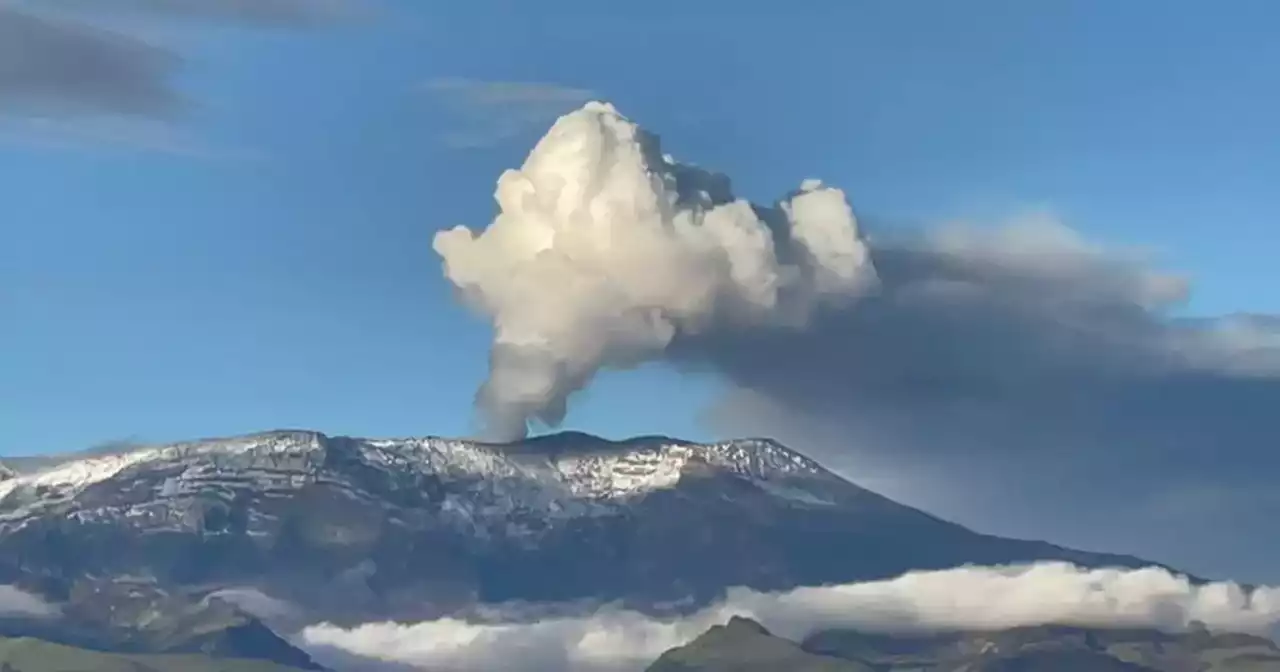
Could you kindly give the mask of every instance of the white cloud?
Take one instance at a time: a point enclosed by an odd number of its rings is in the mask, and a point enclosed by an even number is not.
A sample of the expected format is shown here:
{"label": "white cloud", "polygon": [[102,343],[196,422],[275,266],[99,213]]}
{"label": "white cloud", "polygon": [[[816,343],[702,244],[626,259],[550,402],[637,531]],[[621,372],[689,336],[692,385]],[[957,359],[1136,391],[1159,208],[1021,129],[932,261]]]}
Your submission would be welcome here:
{"label": "white cloud", "polygon": [[374,661],[412,666],[439,672],[476,672],[498,668],[512,672],[638,672],[665,650],[684,643],[733,615],[752,617],[781,636],[799,639],[824,628],[852,628],[870,632],[902,632],[967,629],[980,630],[1052,623],[1085,626],[1150,627],[1176,632],[1196,620],[1218,629],[1243,632],[1265,632],[1280,620],[1280,589],[1260,588],[1247,592],[1230,582],[1197,586],[1164,570],[1087,570],[1064,564],[1049,563],[1026,566],[991,568],[976,567],[909,574],[893,580],[835,586],[806,588],[771,594],[742,589],[731,591],[726,601],[684,618],[667,621],[620,609],[607,609],[579,618],[562,617],[524,623],[478,623],[446,619],[415,624],[373,623],[347,630],[322,624],[304,630],[300,641],[319,656],[336,650]]}
{"label": "white cloud", "polygon": [[494,433],[505,440],[525,435],[529,421],[558,424],[571,394],[587,385],[600,370],[660,358],[678,334],[695,334],[720,326],[757,328],[801,325],[822,302],[840,303],[874,287],[875,277],[855,219],[842,192],[809,180],[775,208],[763,208],[732,196],[726,179],[664,156],[657,141],[607,103],[592,102],[559,119],[518,170],[504,172],[495,195],[501,212],[483,232],[460,227],[435,234],[434,248],[444,261],[446,275],[473,307],[490,317],[494,326],[490,375],[478,398]]}
{"label": "white cloud", "polygon": [[28,592],[12,585],[0,585],[0,617],[30,617],[45,618],[55,616],[60,612],[57,606],[49,603],[39,596]]}

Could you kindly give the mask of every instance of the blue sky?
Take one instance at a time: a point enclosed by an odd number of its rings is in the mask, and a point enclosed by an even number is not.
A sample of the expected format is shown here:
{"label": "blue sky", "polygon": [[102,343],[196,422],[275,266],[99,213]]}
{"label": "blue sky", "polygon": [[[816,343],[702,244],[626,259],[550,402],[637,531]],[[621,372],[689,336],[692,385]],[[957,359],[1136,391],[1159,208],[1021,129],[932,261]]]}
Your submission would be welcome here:
{"label": "blue sky", "polygon": [[[385,3],[358,19],[298,29],[157,16],[88,16],[164,45],[184,58],[173,85],[191,102],[187,114],[172,122],[138,122],[125,134],[101,119],[79,117],[43,127],[13,111],[0,137],[0,308],[0,454],[71,450],[114,439],[168,440],[288,426],[362,435],[463,434],[473,431],[471,396],[486,367],[487,326],[455,303],[430,246],[433,232],[460,223],[481,227],[491,216],[493,181],[522,157],[572,95],[556,88],[590,89],[663,137],[669,152],[730,174],[741,194],[766,200],[813,176],[844,187],[861,215],[886,227],[956,217],[993,218],[1028,208],[1048,208],[1098,242],[1151,247],[1164,265],[1194,278],[1193,312],[1280,311],[1274,259],[1280,167],[1280,43],[1274,39],[1280,5],[1262,0],[1216,4],[1184,2],[809,2],[783,12],[779,4],[549,2]],[[649,433],[708,436],[697,415],[713,382],[651,370],[608,378],[572,412],[568,425],[609,435]],[[503,81],[529,85],[512,105],[494,109],[481,94]],[[446,78],[467,84],[444,91],[429,84]]]}

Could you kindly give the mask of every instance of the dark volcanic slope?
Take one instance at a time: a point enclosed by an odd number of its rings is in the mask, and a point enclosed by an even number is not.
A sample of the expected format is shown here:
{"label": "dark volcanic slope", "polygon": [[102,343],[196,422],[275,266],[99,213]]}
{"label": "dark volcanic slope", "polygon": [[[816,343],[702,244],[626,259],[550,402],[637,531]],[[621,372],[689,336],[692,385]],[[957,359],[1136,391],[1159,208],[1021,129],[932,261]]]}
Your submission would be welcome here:
{"label": "dark volcanic slope", "polygon": [[[32,638],[75,648],[123,654],[199,654],[218,660],[257,660],[267,662],[293,669],[321,669],[308,655],[272,631],[265,623],[228,602],[217,599],[205,599],[166,590],[148,581],[138,581],[125,577],[90,578],[82,577],[67,581],[45,579],[45,593],[57,592],[57,612],[39,618],[10,612],[0,617],[0,636],[12,638]],[[227,669],[251,669],[229,663]],[[59,583],[66,583],[70,590],[60,591]],[[122,657],[115,662],[127,665]]]}
{"label": "dark volcanic slope", "polygon": [[715,626],[694,641],[666,652],[648,668],[648,672],[760,672],[782,670],[793,672],[1273,672],[1280,669],[1280,649],[1270,640],[1246,635],[1210,633],[1201,629],[1173,635],[1152,630],[1115,630],[1046,626],[981,633],[956,632],[921,636],[899,635],[873,635],[847,630],[822,632],[799,644],[775,636],[753,621],[736,617],[724,626]]}
{"label": "dark volcanic slope", "polygon": [[365,440],[289,431],[130,450],[120,454],[82,457],[0,480],[0,583],[20,580],[47,593],[81,577],[125,576],[182,591],[251,586],[306,607],[311,615],[345,621],[391,617],[422,618],[482,601],[624,599],[641,608],[683,598],[711,600],[727,587],[741,585],[765,589],[891,577],[908,570],[1053,559],[1089,566],[1150,565],[1132,557],[1085,553],[1042,543],[985,536],[901,505],[852,484],[771,440],[745,440],[703,445],[654,436],[614,444],[579,434],[547,436],[523,444],[493,445],[447,439]]}
{"label": "dark volcanic slope", "polygon": [[195,654],[129,654],[109,653],[67,646],[31,638],[0,639],[0,669],[4,672],[263,672],[303,672],[300,668],[290,667],[264,660],[218,658]]}
{"label": "dark volcanic slope", "polygon": [[877,672],[872,666],[856,660],[844,659],[806,651],[793,642],[774,636],[755,621],[734,616],[727,624],[715,626],[690,643],[666,652],[648,668],[646,672],[776,672],[784,670],[788,672]]}

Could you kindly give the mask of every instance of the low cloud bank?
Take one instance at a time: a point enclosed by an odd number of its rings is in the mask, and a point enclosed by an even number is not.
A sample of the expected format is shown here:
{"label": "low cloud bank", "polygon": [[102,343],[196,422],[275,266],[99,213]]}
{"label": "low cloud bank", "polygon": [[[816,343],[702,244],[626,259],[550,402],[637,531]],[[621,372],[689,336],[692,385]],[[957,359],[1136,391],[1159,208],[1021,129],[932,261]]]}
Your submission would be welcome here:
{"label": "low cloud bank", "polygon": [[478,623],[448,618],[415,624],[372,623],[349,629],[317,624],[300,633],[300,643],[320,659],[351,670],[354,658],[371,661],[361,669],[428,669],[440,672],[467,672],[496,669],[518,672],[620,672],[641,670],[665,650],[684,643],[733,615],[752,617],[781,636],[798,639],[824,628],[852,628],[870,632],[911,632],[960,629],[983,630],[1052,623],[1084,626],[1149,627],[1175,632],[1198,620],[1215,629],[1242,632],[1268,632],[1280,619],[1280,589],[1265,587],[1247,591],[1232,582],[1194,586],[1185,578],[1157,568],[1137,570],[1086,570],[1060,562],[1024,566],[963,568],[908,574],[893,580],[799,589],[783,593],[761,593],[744,589],[732,591],[724,602],[679,620],[658,620],[630,610],[604,609],[588,616],[546,619],[536,622]]}
{"label": "low cloud bank", "polygon": [[47,602],[41,597],[11,585],[0,585],[0,618],[25,617],[45,618],[55,616],[59,613],[59,609],[54,605]]}

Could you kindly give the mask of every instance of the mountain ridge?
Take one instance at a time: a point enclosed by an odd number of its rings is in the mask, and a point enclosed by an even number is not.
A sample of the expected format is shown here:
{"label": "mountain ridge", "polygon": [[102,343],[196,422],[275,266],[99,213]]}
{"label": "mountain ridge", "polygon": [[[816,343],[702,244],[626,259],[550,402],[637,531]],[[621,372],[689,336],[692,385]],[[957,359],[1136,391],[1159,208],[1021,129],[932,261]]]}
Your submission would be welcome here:
{"label": "mountain ridge", "polygon": [[1199,625],[1177,634],[1153,629],[1084,627],[1049,624],[987,631],[959,630],[912,634],[871,634],[849,629],[822,630],[796,642],[776,635],[755,620],[736,616],[713,627],[687,643],[665,651],[645,672],[762,672],[778,670],[797,672],[1064,672],[1258,672],[1280,669],[1280,648],[1269,638],[1235,633],[1212,632]]}
{"label": "mountain ridge", "polygon": [[274,430],[246,435],[150,446],[63,460],[0,481],[0,582],[16,576],[33,585],[74,581],[82,577],[138,576],[177,592],[249,588],[302,605],[313,615],[337,621],[433,618],[483,603],[618,601],[644,611],[671,604],[704,605],[735,585],[765,590],[888,578],[913,570],[1057,560],[1088,566],[1155,566],[1141,559],[984,535],[861,488],[799,453],[769,439],[744,439],[703,444],[665,437],[638,437],[615,442],[581,433],[553,434],[507,445],[446,438],[370,439],[326,435],[312,430]]}
{"label": "mountain ridge", "polygon": [[[369,439],[328,435],[310,430],[274,430],[245,435],[139,447],[111,453],[58,458],[0,481],[0,505],[13,500],[12,495],[24,489],[39,491],[32,499],[39,500],[52,489],[76,491],[145,465],[172,465],[202,460],[213,463],[237,458],[266,464],[277,458],[311,458],[309,463],[294,468],[317,468],[335,456],[360,458],[387,469],[411,469],[496,478],[519,476],[545,483],[556,479],[569,486],[572,495],[587,497],[627,496],[631,490],[667,487],[681,476],[690,459],[718,467],[726,467],[755,475],[797,473],[829,479],[839,478],[815,462],[768,439],[749,439],[702,444],[663,437],[640,437],[614,442],[582,433],[557,434],[517,443],[493,443],[433,436],[391,439]],[[624,477],[574,488],[590,478],[619,474]],[[534,473],[537,466],[549,466],[561,473]],[[624,465],[616,457],[640,457]],[[536,458],[546,458],[549,464],[537,465]]]}
{"label": "mountain ridge", "polygon": [[575,446],[582,450],[616,450],[638,444],[662,442],[689,445],[713,445],[721,443],[768,443],[798,454],[775,439],[762,436],[745,436],[721,441],[701,442],[663,434],[646,434],[620,438],[609,438],[578,430],[565,430],[536,435],[514,441],[493,441],[480,438],[458,437],[429,434],[372,438],[303,428],[277,428],[243,433],[223,434],[176,441],[158,442],[115,442],[76,451],[40,454],[0,455],[0,474],[26,475],[45,470],[68,462],[113,456],[167,446],[217,443],[249,439],[292,436],[316,438],[326,440],[351,440],[400,442],[425,441],[465,442],[499,451],[524,452],[548,451],[553,453],[572,452]]}

